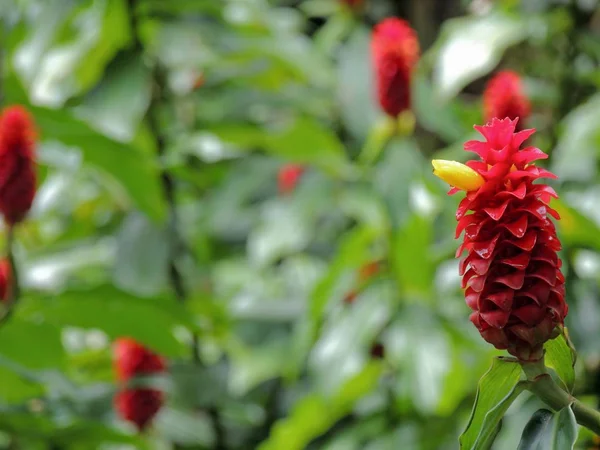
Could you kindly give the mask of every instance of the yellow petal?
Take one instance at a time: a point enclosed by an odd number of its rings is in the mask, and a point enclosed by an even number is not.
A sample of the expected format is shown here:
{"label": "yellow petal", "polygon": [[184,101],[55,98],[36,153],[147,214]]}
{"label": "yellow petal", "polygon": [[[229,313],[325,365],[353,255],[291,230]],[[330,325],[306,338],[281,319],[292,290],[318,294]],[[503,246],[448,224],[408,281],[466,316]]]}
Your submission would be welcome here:
{"label": "yellow petal", "polygon": [[452,186],[462,190],[469,191],[477,190],[479,188],[483,185],[486,180],[474,170],[463,164],[455,161],[441,160],[433,160],[432,164],[434,168],[434,174]]}

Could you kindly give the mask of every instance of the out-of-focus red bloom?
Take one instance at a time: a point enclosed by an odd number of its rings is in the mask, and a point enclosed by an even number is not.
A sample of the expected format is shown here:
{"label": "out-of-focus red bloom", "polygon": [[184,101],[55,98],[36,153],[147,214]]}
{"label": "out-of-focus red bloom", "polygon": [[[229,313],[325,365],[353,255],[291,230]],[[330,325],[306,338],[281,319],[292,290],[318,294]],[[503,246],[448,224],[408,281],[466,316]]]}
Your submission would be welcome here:
{"label": "out-of-focus red bloom", "polygon": [[7,259],[2,259],[0,262],[0,302],[5,302],[9,300],[11,286],[10,286],[12,278],[11,275],[11,270],[10,261]]}
{"label": "out-of-focus red bloom", "polygon": [[143,346],[131,338],[120,338],[116,340],[114,348],[114,362],[118,381],[126,381],[135,376],[140,375],[146,375],[165,371],[165,363],[163,358]]}
{"label": "out-of-focus red bloom", "polygon": [[205,82],[205,78],[204,73],[200,73],[195,80],[192,89],[195,90],[199,89],[203,86]]}
{"label": "out-of-focus red bloom", "polygon": [[126,388],[118,392],[114,398],[114,407],[122,418],[135,424],[139,431],[143,431],[160,409],[164,401],[163,393],[155,389],[143,388],[130,389]]}
{"label": "out-of-focus red bloom", "polygon": [[282,166],[278,173],[278,189],[281,194],[288,194],[293,192],[299,180],[305,169],[302,166],[294,164],[289,164]]}
{"label": "out-of-focus red bloom", "polygon": [[354,303],[358,294],[357,293],[355,290],[351,290],[344,296],[343,301],[344,303],[349,305]]}
{"label": "out-of-focus red bloom", "polygon": [[[467,162],[465,166],[455,163],[446,166],[443,161],[434,161],[437,175],[453,184],[452,194],[463,188],[462,180],[468,180],[466,197],[460,203],[456,215],[458,222],[456,238],[464,232],[464,240],[457,252],[457,258],[466,250],[468,255],[459,263],[467,305],[473,310],[470,318],[484,339],[499,349],[504,349],[521,360],[536,360],[542,357],[544,343],[558,335],[568,310],[565,300],[564,277],[560,270],[562,264],[556,253],[561,247],[551,217],[559,219],[557,212],[548,206],[551,199],[558,196],[552,188],[544,184],[534,184],[540,178],[557,178],[553,174],[542,168],[534,166],[533,162],[548,156],[536,147],[520,148],[523,142],[536,131],[531,129],[515,132],[517,120],[493,119],[487,125],[474,127],[484,136],[485,141],[470,141],[465,144],[465,150],[476,153],[481,159]],[[463,168],[454,169],[457,164]]]}
{"label": "out-of-focus red bloom", "polygon": [[523,90],[521,80],[518,74],[512,71],[503,71],[496,74],[488,83],[483,96],[485,118],[486,122],[494,118],[502,119],[507,118],[513,119],[520,118],[517,127],[517,131],[521,130],[529,116],[531,107],[528,99]]}
{"label": "out-of-focus red bloom", "polygon": [[363,265],[359,268],[358,275],[358,288],[350,291],[344,296],[343,301],[346,304],[351,304],[355,301],[358,294],[357,289],[361,289],[361,285],[367,282],[381,270],[381,262],[377,261],[373,261]]}
{"label": "out-of-focus red bloom", "polygon": [[[114,363],[118,381],[125,383],[134,377],[159,373],[165,371],[165,361],[159,356],[130,338],[120,338],[115,342],[114,351]],[[163,393],[155,389],[144,387],[137,388],[123,387],[116,395],[114,399],[116,410],[123,418],[135,424],[139,430],[143,430],[160,408],[163,402]]]}
{"label": "out-of-focus red bloom", "polygon": [[411,96],[410,89],[413,70],[418,60],[420,50],[416,34],[407,22],[398,18],[388,18],[379,23],[374,30],[371,42],[371,50],[376,82],[378,99],[382,110],[392,117],[396,117],[405,110],[410,109]]}
{"label": "out-of-focus red bloom", "polygon": [[362,266],[359,270],[359,282],[363,282],[367,281],[374,276],[380,271],[381,267],[381,263],[378,261],[373,261]]}
{"label": "out-of-focus red bloom", "polygon": [[3,215],[7,224],[13,225],[23,220],[32,205],[36,190],[35,153],[35,133],[32,119],[27,111],[22,106],[12,106],[5,109],[0,116],[0,211]]}

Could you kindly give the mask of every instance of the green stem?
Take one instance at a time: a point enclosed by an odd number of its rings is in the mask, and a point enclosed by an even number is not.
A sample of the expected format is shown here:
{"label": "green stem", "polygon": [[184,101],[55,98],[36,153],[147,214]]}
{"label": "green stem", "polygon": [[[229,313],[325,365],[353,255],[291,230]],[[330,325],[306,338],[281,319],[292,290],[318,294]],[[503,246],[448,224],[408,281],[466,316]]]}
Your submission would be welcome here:
{"label": "green stem", "polygon": [[14,242],[14,230],[13,226],[9,226],[7,231],[6,244],[6,256],[9,262],[10,271],[9,276],[10,286],[8,290],[9,296],[2,314],[0,317],[0,325],[7,321],[12,314],[14,307],[17,303],[20,297],[20,289],[18,271],[16,266],[13,252]]}
{"label": "green stem", "polygon": [[545,367],[543,358],[539,361],[535,362],[520,362],[527,379],[532,383],[527,388],[553,409],[557,411],[565,407],[571,406],[577,422],[600,436],[600,413],[584,404],[560,387],[552,378]]}

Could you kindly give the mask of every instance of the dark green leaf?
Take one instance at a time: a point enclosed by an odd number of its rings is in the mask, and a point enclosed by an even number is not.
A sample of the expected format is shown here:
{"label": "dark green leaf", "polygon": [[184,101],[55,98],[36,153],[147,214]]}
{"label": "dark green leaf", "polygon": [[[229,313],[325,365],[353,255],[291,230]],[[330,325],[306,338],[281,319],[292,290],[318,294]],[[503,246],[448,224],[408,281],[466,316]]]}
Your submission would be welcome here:
{"label": "dark green leaf", "polygon": [[543,409],[536,411],[525,427],[519,445],[518,450],[570,450],[574,448],[578,433],[578,429],[575,417],[570,407],[565,407],[556,413]]}
{"label": "dark green leaf", "polygon": [[543,438],[543,434],[550,423],[554,414],[553,412],[546,409],[541,409],[536,411],[524,428],[519,445],[518,450],[540,450],[539,446]]}

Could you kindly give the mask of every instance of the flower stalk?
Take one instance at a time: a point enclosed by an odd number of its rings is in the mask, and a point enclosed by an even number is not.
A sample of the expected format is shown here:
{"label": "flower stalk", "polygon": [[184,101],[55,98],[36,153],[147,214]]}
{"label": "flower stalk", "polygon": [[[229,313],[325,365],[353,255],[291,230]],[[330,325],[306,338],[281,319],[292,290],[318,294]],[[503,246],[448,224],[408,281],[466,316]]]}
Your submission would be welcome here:
{"label": "flower stalk", "polygon": [[577,423],[600,435],[600,412],[589,407],[573,396],[564,390],[553,380],[546,367],[543,358],[537,361],[520,361],[521,366],[530,384],[528,385],[528,389],[554,410],[558,411],[565,407],[570,406],[575,416]]}

